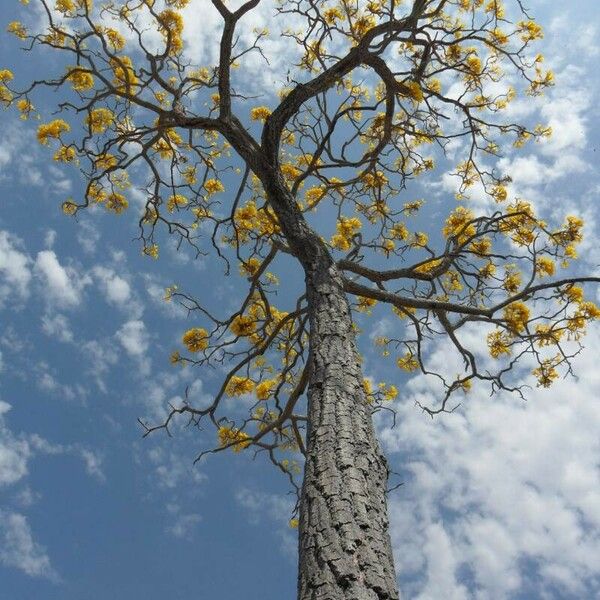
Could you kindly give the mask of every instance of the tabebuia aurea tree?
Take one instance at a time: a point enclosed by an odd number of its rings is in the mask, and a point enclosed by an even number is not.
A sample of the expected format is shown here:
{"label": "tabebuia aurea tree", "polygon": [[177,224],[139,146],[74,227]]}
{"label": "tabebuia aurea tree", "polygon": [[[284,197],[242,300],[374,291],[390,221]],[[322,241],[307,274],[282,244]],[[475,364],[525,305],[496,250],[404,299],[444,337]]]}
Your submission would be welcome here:
{"label": "tabebuia aurea tree", "polygon": [[[207,405],[190,396],[161,423],[143,423],[146,433],[169,427],[180,416],[201,427],[202,452],[256,453],[268,457],[297,487],[299,500],[293,525],[299,527],[299,599],[398,599],[385,500],[389,470],[374,432],[371,415],[399,395],[394,381],[374,385],[363,376],[353,314],[389,310],[398,325],[374,344],[402,370],[440,378],[444,391],[437,405],[420,407],[432,415],[454,409],[456,394],[467,394],[474,382],[522,394],[523,385],[513,367],[526,356],[541,387],[569,372],[588,322],[599,317],[600,310],[584,296],[583,285],[599,278],[573,276],[568,266],[576,257],[584,222],[574,214],[550,223],[512,189],[510,174],[498,171],[497,159],[507,147],[534,143],[552,134],[545,125],[511,123],[509,107],[515,97],[538,96],[555,81],[534,45],[544,32],[518,0],[95,0],[20,0],[33,11],[29,20],[7,25],[27,50],[50,52],[59,71],[28,84],[8,70],[0,71],[2,103],[16,108],[24,119],[39,115],[38,142],[49,149],[55,162],[80,169],[86,192],[61,204],[65,214],[75,217],[91,205],[119,215],[135,213],[142,253],[159,260],[160,242],[168,234],[200,253],[213,255],[212,265],[246,284],[233,314],[216,314],[193,289],[169,287],[166,298],[189,309],[189,327],[171,358],[172,363],[225,367],[222,384]],[[408,195],[414,179],[435,181],[435,163],[451,160],[459,193],[444,200],[445,215],[437,227],[429,204]],[[290,59],[286,82],[257,99],[244,91],[258,74],[247,66],[269,62],[269,36],[278,36]],[[221,22],[212,64],[200,64],[186,46],[186,28],[209,8]],[[427,351],[445,337],[463,359],[463,371],[452,377],[430,370]],[[485,364],[460,334],[477,326],[491,354]],[[36,96],[44,87],[55,91],[58,112],[36,109]],[[274,31],[244,25],[267,4]],[[237,397],[249,412],[229,412]],[[302,275],[304,283],[296,299],[288,300]]]}

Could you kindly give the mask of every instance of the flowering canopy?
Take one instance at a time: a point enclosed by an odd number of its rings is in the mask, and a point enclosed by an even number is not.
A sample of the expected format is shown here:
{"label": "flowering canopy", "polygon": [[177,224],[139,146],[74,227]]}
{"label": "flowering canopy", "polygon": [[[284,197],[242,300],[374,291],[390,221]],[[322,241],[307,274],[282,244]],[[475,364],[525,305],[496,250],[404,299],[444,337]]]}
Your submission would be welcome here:
{"label": "flowering canopy", "polygon": [[[198,65],[186,53],[184,10],[195,0],[55,0],[32,0],[43,7],[47,28],[38,32],[14,21],[7,30],[30,48],[42,47],[64,56],[64,69],[52,78],[19,87],[12,72],[0,69],[0,102],[17,108],[24,120],[37,114],[33,100],[41,86],[64,90],[59,117],[42,115],[36,138],[53,152],[54,161],[79,167],[87,183],[83,198],[64,200],[63,211],[74,216],[92,204],[116,214],[136,211],[143,254],[158,259],[160,233],[166,231],[201,253],[214,252],[229,275],[232,263],[249,285],[234,314],[216,315],[188,293],[173,285],[165,297],[188,307],[193,323],[170,358],[173,364],[228,365],[220,390],[206,407],[190,402],[174,409],[164,426],[177,414],[186,413],[194,423],[212,422],[216,433],[214,450],[265,450],[281,470],[292,476],[297,467],[281,453],[304,450],[305,417],[302,411],[309,359],[307,298],[302,294],[285,306],[275,306],[276,287],[287,284],[276,273],[281,256],[295,254],[264,189],[266,171],[283,180],[303,221],[315,229],[333,258],[355,310],[368,316],[386,304],[397,321],[399,334],[374,340],[384,356],[391,356],[400,369],[441,377],[445,391],[438,406],[422,408],[432,414],[445,411],[454,392],[468,392],[474,381],[488,382],[491,388],[521,392],[521,383],[510,374],[521,357],[530,355],[538,385],[546,387],[570,368],[588,322],[600,316],[600,310],[585,297],[581,283],[599,279],[574,277],[567,270],[583,237],[583,220],[566,214],[563,223],[547,223],[528,200],[514,196],[509,174],[497,171],[496,160],[507,146],[518,148],[551,135],[548,126],[511,123],[505,110],[519,94],[540,95],[555,79],[533,47],[544,31],[521,10],[520,3],[497,0],[329,1],[281,0],[275,4],[284,37],[296,52],[296,66],[276,100],[269,96],[250,106],[237,68],[251,54],[265,55],[263,44],[270,32],[258,28],[247,47],[234,46],[235,30],[261,0],[250,0],[231,8],[220,0],[211,0],[223,23],[218,64]],[[406,188],[414,179],[425,178],[458,142],[461,157],[452,170],[458,181],[457,206],[449,202],[436,238],[416,226],[429,203],[409,197]],[[450,380],[428,370],[426,349],[446,336],[464,360],[464,371]],[[492,368],[461,341],[461,329],[478,325],[485,334]],[[365,381],[365,395],[375,408],[399,395],[396,385]],[[223,398],[252,397],[247,417],[235,419],[225,412]],[[133,173],[143,178],[144,206],[134,205],[129,196]],[[469,199],[474,196],[487,199],[473,207]]]}

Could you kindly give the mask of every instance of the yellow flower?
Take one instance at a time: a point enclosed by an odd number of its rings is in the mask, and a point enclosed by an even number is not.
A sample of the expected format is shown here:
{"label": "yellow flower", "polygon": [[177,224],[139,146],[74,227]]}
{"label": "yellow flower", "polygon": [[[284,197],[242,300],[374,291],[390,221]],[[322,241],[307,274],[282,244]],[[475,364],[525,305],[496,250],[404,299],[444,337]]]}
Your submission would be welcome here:
{"label": "yellow flower", "polygon": [[111,168],[117,165],[117,158],[113,155],[108,153],[104,153],[97,157],[94,162],[96,168],[102,170],[106,170]]}
{"label": "yellow flower", "polygon": [[10,70],[6,69],[2,69],[1,71],[0,69],[0,81],[1,83],[5,83],[13,80],[14,76],[12,72]]}
{"label": "yellow flower", "polygon": [[75,91],[85,91],[94,88],[94,79],[90,71],[88,71],[79,67],[70,67],[67,79],[71,82],[72,86]]}
{"label": "yellow flower", "polygon": [[409,97],[417,102],[423,101],[424,97],[422,90],[419,84],[415,81],[407,81],[403,83],[406,90],[403,94]]}
{"label": "yellow flower", "polygon": [[493,358],[498,358],[503,354],[509,355],[511,352],[510,346],[511,340],[510,336],[501,330],[496,330],[487,335],[487,343],[490,354]]}
{"label": "yellow flower", "polygon": [[46,124],[42,124],[38,127],[37,136],[38,141],[43,145],[47,145],[50,139],[58,139],[65,132],[70,132],[70,127],[63,119],[56,119]]}
{"label": "yellow flower", "polygon": [[159,256],[159,248],[157,244],[153,244],[149,246],[145,246],[143,249],[143,254],[157,260]]}
{"label": "yellow flower", "polygon": [[326,9],[323,13],[323,18],[325,19],[326,23],[331,25],[335,23],[336,21],[344,18],[343,14],[339,7],[333,7]]}
{"label": "yellow flower", "polygon": [[17,21],[13,21],[7,26],[6,31],[12,34],[21,39],[27,38],[27,31],[24,25]]}
{"label": "yellow flower", "polygon": [[192,328],[184,333],[182,339],[183,343],[189,351],[194,353],[207,349],[209,342],[209,337],[207,331],[202,328]]}
{"label": "yellow flower", "polygon": [[53,159],[58,162],[62,162],[67,163],[72,162],[76,156],[76,152],[74,148],[70,146],[61,146],[54,155]]}
{"label": "yellow flower", "polygon": [[187,206],[188,200],[184,195],[176,194],[169,197],[167,201],[167,209],[171,214],[178,209]]}
{"label": "yellow flower", "polygon": [[474,219],[474,215],[472,211],[459,205],[448,217],[443,228],[443,233],[445,237],[455,236],[458,242],[462,243],[474,235],[476,232],[475,226],[469,222]]}
{"label": "yellow flower", "polygon": [[522,41],[527,42],[537,39],[542,39],[544,36],[542,27],[534,21],[530,20],[528,21],[521,21],[517,24],[518,26],[518,31],[520,32]]}
{"label": "yellow flower", "polygon": [[121,91],[125,91],[128,93],[132,93],[130,88],[137,85],[138,81],[131,58],[127,56],[119,56],[121,57],[111,59],[110,62],[114,75],[113,84]]}
{"label": "yellow flower", "polygon": [[113,192],[106,197],[105,204],[105,208],[109,211],[118,214],[122,213],[128,206],[128,202],[126,198],[121,194],[117,192]]}
{"label": "yellow flower", "polygon": [[243,432],[238,429],[229,427],[221,426],[218,430],[218,438],[221,447],[231,446],[234,452],[238,453],[242,450],[250,445],[250,436],[244,432]]}
{"label": "yellow flower", "polygon": [[159,14],[157,18],[161,32],[166,43],[169,43],[169,54],[179,54],[183,48],[183,43],[182,36],[184,24],[182,15],[175,11],[170,9],[166,9]]}
{"label": "yellow flower", "polygon": [[357,310],[363,312],[370,314],[372,307],[378,303],[375,299],[360,296],[358,297]]}
{"label": "yellow flower", "polygon": [[538,379],[538,387],[543,387],[547,388],[551,386],[554,381],[559,378],[559,374],[555,368],[560,360],[560,355],[555,357],[542,360],[540,366],[532,371],[533,375]]}
{"label": "yellow flower", "polygon": [[237,315],[233,320],[230,326],[230,330],[237,336],[241,337],[245,337],[249,336],[255,332],[256,328],[256,321],[251,317],[241,315]]}
{"label": "yellow flower", "polygon": [[336,225],[337,232],[331,239],[332,246],[340,250],[348,250],[350,247],[350,243],[353,236],[361,229],[362,225],[361,221],[356,217],[346,218],[341,216]]}
{"label": "yellow flower", "polygon": [[554,329],[550,326],[541,324],[536,326],[536,336],[538,337],[537,342],[539,347],[550,346],[558,344],[563,334],[563,330],[559,329]]}
{"label": "yellow flower", "polygon": [[529,320],[530,312],[528,307],[523,302],[514,302],[504,308],[504,318],[509,328],[515,332],[518,333],[525,329]]}
{"label": "yellow flower", "polygon": [[228,382],[225,389],[225,393],[230,397],[241,396],[248,393],[252,392],[254,389],[254,383],[250,378],[236,376],[232,376]]}
{"label": "yellow flower", "polygon": [[258,270],[260,268],[261,262],[258,258],[254,257],[250,257],[247,261],[240,263],[239,268],[241,275],[253,276]]}
{"label": "yellow flower", "polygon": [[25,99],[20,99],[17,103],[17,107],[21,114],[21,119],[26,120],[31,112],[34,110],[34,107],[29,100]]}
{"label": "yellow flower", "polygon": [[521,273],[514,268],[514,266],[508,265],[505,269],[505,276],[503,286],[506,291],[510,293],[515,293],[518,291],[521,284]]}
{"label": "yellow flower", "polygon": [[61,207],[64,214],[69,215],[69,216],[74,215],[77,211],[77,206],[74,202],[70,201],[66,201],[64,202],[63,202]]}
{"label": "yellow flower", "polygon": [[419,362],[414,356],[411,352],[407,352],[405,355],[397,359],[396,363],[398,367],[406,371],[411,372],[417,370],[419,367]]}
{"label": "yellow flower", "polygon": [[256,387],[256,395],[259,400],[267,400],[272,394],[278,382],[278,379],[267,379],[260,382]]}
{"label": "yellow flower", "polygon": [[547,257],[541,257],[536,260],[535,270],[537,275],[541,277],[554,275],[555,271],[555,261]]}
{"label": "yellow flower", "polygon": [[101,134],[114,122],[114,114],[109,109],[103,108],[97,108],[99,109],[94,109],[86,116],[85,123],[93,134]]}
{"label": "yellow flower", "polygon": [[106,36],[108,45],[115,51],[121,51],[124,47],[126,42],[123,36],[117,31],[111,28],[106,27],[103,31],[104,35]]}
{"label": "yellow flower", "polygon": [[398,396],[398,391],[395,385],[390,385],[384,389],[383,396],[384,400],[388,401],[392,401],[393,400]]}
{"label": "yellow flower", "polygon": [[271,111],[268,107],[264,106],[259,106],[251,109],[250,114],[252,121],[260,121],[265,122],[267,118],[271,115]]}
{"label": "yellow flower", "polygon": [[215,194],[216,193],[223,192],[225,189],[221,181],[217,179],[211,178],[213,179],[207,179],[205,183],[204,182],[204,187],[209,195]]}

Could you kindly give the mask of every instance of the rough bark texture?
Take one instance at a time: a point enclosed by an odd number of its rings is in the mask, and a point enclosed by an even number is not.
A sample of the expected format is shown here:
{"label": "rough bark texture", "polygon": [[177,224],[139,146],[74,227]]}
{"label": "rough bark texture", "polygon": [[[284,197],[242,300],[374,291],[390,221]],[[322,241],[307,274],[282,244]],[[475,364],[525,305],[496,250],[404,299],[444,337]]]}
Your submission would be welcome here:
{"label": "rough bark texture", "polygon": [[389,533],[385,490],[388,476],[387,465],[374,434],[370,408],[365,401],[360,364],[354,341],[348,304],[335,274],[330,268],[328,272],[315,274],[314,281],[308,281],[309,302],[313,310],[311,326],[312,370],[309,386],[309,428],[307,444],[307,456],[300,508],[299,581],[298,600],[390,600],[398,598]]}
{"label": "rough bark texture", "polygon": [[399,598],[388,529],[386,493],[388,470],[373,429],[370,405],[366,403],[359,356],[356,347],[350,310],[339,273],[327,249],[299,212],[279,174],[273,173],[263,183],[291,250],[304,267],[310,318],[310,374],[308,394],[308,425],[306,463],[300,503],[298,600],[394,600]]}

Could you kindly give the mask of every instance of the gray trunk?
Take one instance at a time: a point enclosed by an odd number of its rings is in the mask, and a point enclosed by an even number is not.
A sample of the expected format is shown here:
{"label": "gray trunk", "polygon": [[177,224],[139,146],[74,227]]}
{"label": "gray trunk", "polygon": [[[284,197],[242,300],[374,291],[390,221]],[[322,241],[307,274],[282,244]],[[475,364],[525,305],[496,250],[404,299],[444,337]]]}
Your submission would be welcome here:
{"label": "gray trunk", "polygon": [[300,502],[298,600],[398,600],[398,594],[389,535],[386,495],[388,468],[374,433],[370,407],[367,403],[362,385],[362,371],[356,346],[350,310],[339,273],[326,247],[308,225],[277,171],[261,178],[268,197],[276,213],[289,246],[304,268],[310,319],[310,373],[308,391],[308,421],[306,463]]}
{"label": "gray trunk", "polygon": [[392,600],[398,597],[388,526],[386,495],[388,469],[373,430],[370,406],[366,403],[362,383],[362,375],[348,303],[334,268],[330,268],[307,281],[309,305],[311,309],[311,373],[309,389],[307,456],[300,505],[299,575],[298,600]]}

